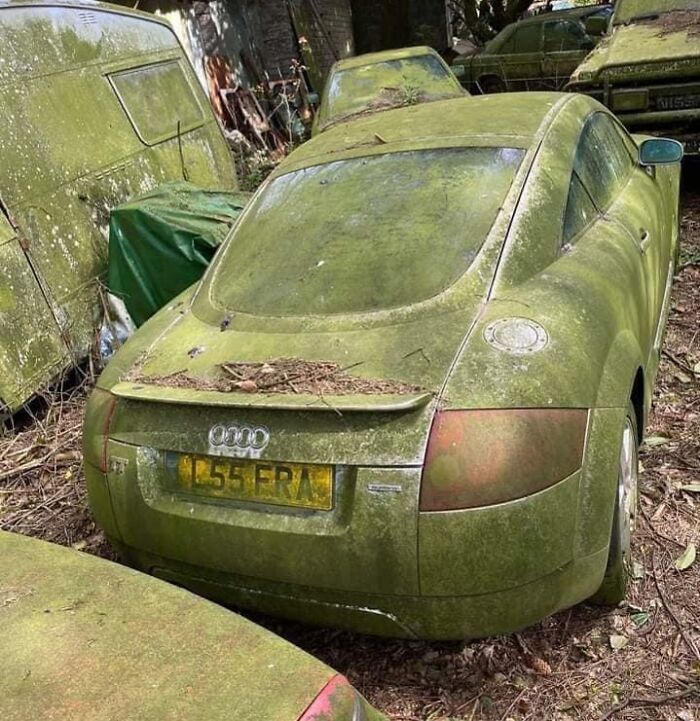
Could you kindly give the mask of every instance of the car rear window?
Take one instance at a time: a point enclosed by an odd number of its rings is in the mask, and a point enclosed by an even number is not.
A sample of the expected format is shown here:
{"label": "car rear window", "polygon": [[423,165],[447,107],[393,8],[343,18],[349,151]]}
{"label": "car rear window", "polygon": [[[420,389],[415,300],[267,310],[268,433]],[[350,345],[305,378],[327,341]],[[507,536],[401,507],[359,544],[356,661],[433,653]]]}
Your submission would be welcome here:
{"label": "car rear window", "polygon": [[178,60],[174,60],[131,69],[109,75],[110,81],[115,90],[124,109],[140,139],[149,146],[174,137],[180,133],[202,124],[204,117],[202,110]]}
{"label": "car rear window", "polygon": [[217,260],[209,291],[211,301],[230,310],[268,316],[313,315],[366,312],[408,305],[433,297],[453,284],[470,266],[483,243],[510,188],[525,151],[501,148],[461,148],[401,152],[332,162],[280,176],[260,194],[234,230]]}
{"label": "car rear window", "polygon": [[420,101],[444,99],[462,95],[463,91],[460,85],[438,58],[432,55],[420,56],[386,61],[353,68],[338,72],[333,76],[325,93],[321,112],[326,124],[363,112],[412,104]]}

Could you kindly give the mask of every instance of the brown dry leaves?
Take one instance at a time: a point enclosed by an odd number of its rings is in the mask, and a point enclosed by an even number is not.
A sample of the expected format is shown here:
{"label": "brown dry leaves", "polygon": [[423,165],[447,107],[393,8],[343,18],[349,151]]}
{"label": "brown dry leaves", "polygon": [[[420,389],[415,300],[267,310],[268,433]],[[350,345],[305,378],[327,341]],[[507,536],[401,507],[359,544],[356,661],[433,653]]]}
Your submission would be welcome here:
{"label": "brown dry leaves", "polygon": [[130,375],[129,380],[133,382],[170,387],[176,387],[223,392],[328,395],[333,396],[379,394],[393,394],[397,395],[421,392],[419,387],[391,380],[362,377],[348,372],[363,364],[359,363],[344,367],[336,363],[324,361],[311,361],[295,358],[283,358],[260,362],[241,362],[233,361],[221,364],[221,375],[215,379],[196,378],[182,371],[166,376],[147,376],[140,372]]}
{"label": "brown dry leaves", "polygon": [[81,435],[84,404],[90,384],[86,381],[76,383],[72,381],[69,387],[59,388],[34,401],[26,410],[16,416],[4,436],[0,435],[0,529],[17,532],[55,542],[110,555],[102,536],[90,518],[82,469]]}

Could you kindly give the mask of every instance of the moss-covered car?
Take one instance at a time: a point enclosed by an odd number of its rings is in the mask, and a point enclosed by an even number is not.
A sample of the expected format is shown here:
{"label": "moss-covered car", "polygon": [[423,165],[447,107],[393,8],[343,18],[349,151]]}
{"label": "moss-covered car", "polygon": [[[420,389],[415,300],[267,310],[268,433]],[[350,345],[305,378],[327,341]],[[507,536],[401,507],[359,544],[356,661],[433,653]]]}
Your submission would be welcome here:
{"label": "moss-covered car", "polygon": [[144,325],[106,367],[87,406],[84,442],[85,469],[94,516],[129,563],[215,598],[279,615],[385,635],[456,638],[509,632],[596,594],[615,601],[623,595],[636,476],[636,454],[656,375],[678,243],[679,144],[658,138],[638,146],[614,117],[591,97],[569,94],[521,93],[448,100],[383,112],[323,133],[291,154],[253,198],[201,283]]}
{"label": "moss-covered car", "polygon": [[599,33],[587,32],[587,25],[592,26],[591,19],[605,22],[612,12],[611,6],[606,5],[543,13],[507,26],[477,54],[457,57],[452,62],[453,70],[464,86],[473,92],[486,93],[527,90],[557,90],[562,88],[571,74],[590,52],[599,38]]}
{"label": "moss-covered car", "polygon": [[103,319],[105,301],[99,281],[107,271],[109,209],[166,182],[186,178],[202,188],[236,188],[236,178],[228,145],[188,59],[169,23],[153,15],[88,0],[50,0],[43,2],[0,0],[0,323],[0,419],[17,409],[66,369],[91,355]]}
{"label": "moss-covered car", "polygon": [[627,127],[636,131],[672,137],[684,143],[686,153],[700,154],[700,0],[618,0],[607,37],[573,74],[566,90],[589,94],[610,108]]}
{"label": "moss-covered car", "polygon": [[406,105],[464,96],[465,91],[446,63],[435,50],[426,45],[361,55],[341,60],[334,64],[328,76],[314,123],[312,134],[315,135],[333,125],[350,120],[361,115]]}
{"label": "moss-covered car", "polygon": [[0,717],[5,721],[33,721],[37,719],[69,719],[73,721],[230,721],[381,721],[385,718],[371,708],[349,683],[326,665],[242,617],[184,591],[124,567],[73,550],[10,533],[0,532],[0,615],[3,631],[0,635]]}

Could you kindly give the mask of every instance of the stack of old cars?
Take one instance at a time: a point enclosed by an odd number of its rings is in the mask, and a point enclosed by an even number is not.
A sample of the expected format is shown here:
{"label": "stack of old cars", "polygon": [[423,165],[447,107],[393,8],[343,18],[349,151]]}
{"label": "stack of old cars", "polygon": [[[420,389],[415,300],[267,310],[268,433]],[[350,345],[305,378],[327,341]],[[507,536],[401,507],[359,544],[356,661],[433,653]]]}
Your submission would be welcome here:
{"label": "stack of old cars", "polygon": [[543,13],[506,27],[477,55],[458,57],[453,62],[455,72],[469,90],[482,93],[553,88],[591,95],[612,110],[630,130],[675,138],[683,143],[687,154],[700,154],[700,2],[696,0],[618,0],[614,8],[609,5],[592,5],[572,10]]}
{"label": "stack of old cars", "polygon": [[[471,98],[438,55],[425,47],[342,60],[331,72],[311,139],[279,164],[243,209],[202,278],[145,321],[102,372],[86,406],[83,443],[84,470],[93,517],[129,569],[0,532],[0,615],[11,632],[1,636],[0,712],[1,718],[256,719],[263,721],[378,721],[382,718],[342,676],[244,619],[183,589],[232,607],[392,638],[461,639],[513,632],[585,600],[616,605],[626,596],[637,507],[638,450],[649,414],[679,250],[680,142],[664,137],[630,135],[643,101],[658,128],[686,128],[695,121],[695,69],[670,89],[662,67],[695,68],[683,54],[695,31],[642,0],[618,0],[610,34],[569,82],[570,92],[490,93],[509,89],[560,88],[593,47],[611,16],[609,7],[543,14],[507,29],[481,54],[458,63],[465,84],[485,95]],[[11,410],[69,361],[86,353],[95,311],[88,287],[99,276],[104,208],[181,176],[205,186],[235,185],[224,141],[169,27],[153,18],[86,2],[29,3],[0,0],[0,18],[13,62],[0,68],[0,113],[25,120],[32,140],[0,136],[6,161],[0,174],[0,238],[13,279],[0,294],[3,333],[27,326],[31,314],[16,302],[20,290],[36,308],[36,331],[22,348],[2,343],[0,397]],[[635,44],[635,32],[670,51],[663,62],[643,70],[656,84],[626,84],[614,49]],[[24,50],[45,35],[54,54],[34,63]],[[111,130],[75,122],[75,113],[99,115]],[[675,11],[691,13],[689,0],[672,0]]]}

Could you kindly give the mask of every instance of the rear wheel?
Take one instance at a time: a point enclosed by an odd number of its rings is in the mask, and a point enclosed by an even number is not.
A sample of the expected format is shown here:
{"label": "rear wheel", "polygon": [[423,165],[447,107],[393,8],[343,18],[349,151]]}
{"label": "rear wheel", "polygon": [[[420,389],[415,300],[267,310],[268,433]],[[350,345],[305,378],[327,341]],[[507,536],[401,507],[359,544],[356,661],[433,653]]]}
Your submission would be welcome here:
{"label": "rear wheel", "polygon": [[483,94],[489,94],[502,92],[506,92],[506,86],[504,82],[501,78],[494,76],[488,76],[479,80],[479,86]]}
{"label": "rear wheel", "polygon": [[638,498],[638,436],[635,410],[630,403],[623,429],[619,460],[616,499],[607,567],[602,584],[591,600],[604,605],[616,605],[625,599],[630,574],[631,560],[631,538],[636,522]]}

